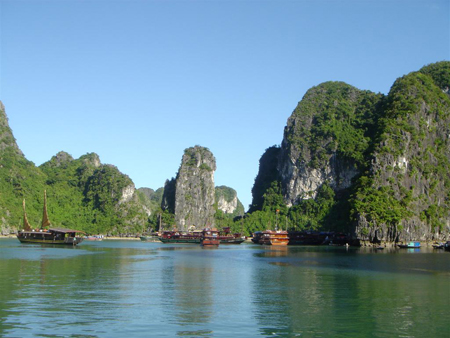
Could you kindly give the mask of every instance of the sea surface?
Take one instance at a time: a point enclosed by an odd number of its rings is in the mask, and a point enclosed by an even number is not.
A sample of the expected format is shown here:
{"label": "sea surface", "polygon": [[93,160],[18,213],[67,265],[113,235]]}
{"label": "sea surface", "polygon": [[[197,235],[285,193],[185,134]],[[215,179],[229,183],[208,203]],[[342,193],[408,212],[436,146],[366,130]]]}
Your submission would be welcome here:
{"label": "sea surface", "polygon": [[76,248],[21,244],[17,239],[0,239],[0,337],[287,337],[450,337],[450,252],[429,248],[415,249],[388,249],[377,251],[368,248],[320,247],[296,246],[280,248],[246,244],[209,248],[188,244],[169,244],[129,241],[84,242]]}

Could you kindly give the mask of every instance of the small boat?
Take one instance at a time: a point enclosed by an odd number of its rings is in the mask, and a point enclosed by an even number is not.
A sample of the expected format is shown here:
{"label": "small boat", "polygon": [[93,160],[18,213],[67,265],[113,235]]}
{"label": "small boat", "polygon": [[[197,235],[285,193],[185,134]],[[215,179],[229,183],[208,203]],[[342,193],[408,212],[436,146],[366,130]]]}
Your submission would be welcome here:
{"label": "small boat", "polygon": [[152,242],[159,242],[159,234],[155,232],[156,233],[152,233],[149,235],[143,235],[139,237],[141,241]]}
{"label": "small boat", "polygon": [[23,218],[24,229],[17,234],[18,240],[22,243],[45,244],[70,245],[74,246],[82,242],[83,238],[77,234],[83,234],[83,231],[61,228],[48,228],[51,224],[48,217],[46,192],[44,190],[44,201],[43,218],[41,228],[36,230],[31,228],[25,209],[25,200],[23,200],[24,220]]}
{"label": "small boat", "polygon": [[396,245],[400,248],[411,248],[416,249],[421,247],[421,246],[420,242],[416,242],[412,241],[406,244],[398,244]]}
{"label": "small boat", "polygon": [[104,236],[102,235],[89,235],[91,236],[86,236],[85,235],[84,240],[89,241],[102,241]]}
{"label": "small boat", "polygon": [[444,249],[445,247],[445,243],[439,242],[441,243],[436,243],[438,242],[434,243],[433,242],[432,247],[435,249]]}
{"label": "small boat", "polygon": [[205,228],[202,232],[201,245],[204,246],[217,246],[221,243],[219,237],[217,229],[213,228],[212,229],[208,228]]}
{"label": "small boat", "polygon": [[232,234],[229,227],[225,227],[218,233],[218,237],[220,241],[220,244],[240,244],[245,241],[245,240],[240,233],[236,233]]}
{"label": "small boat", "polygon": [[288,245],[289,241],[288,231],[278,230],[267,230],[262,232],[262,235],[260,239],[259,244],[266,245],[274,245],[281,246]]}
{"label": "small boat", "polygon": [[450,251],[450,241],[447,241],[444,245],[445,252],[446,251]]}

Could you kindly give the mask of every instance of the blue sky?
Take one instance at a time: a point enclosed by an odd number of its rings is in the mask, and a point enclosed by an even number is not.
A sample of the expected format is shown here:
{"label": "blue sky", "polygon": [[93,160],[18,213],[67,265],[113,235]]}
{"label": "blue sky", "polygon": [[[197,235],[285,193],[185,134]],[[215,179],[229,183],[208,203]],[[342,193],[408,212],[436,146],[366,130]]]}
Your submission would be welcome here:
{"label": "blue sky", "polygon": [[0,0],[0,95],[18,144],[28,159],[39,165],[47,161],[59,151],[66,151],[76,158],[89,152],[97,153],[103,163],[113,164],[132,179],[137,187],[159,188],[178,171],[184,149],[197,145],[209,148],[216,158],[215,184],[234,188],[246,209],[251,202],[251,189],[258,171],[259,159],[267,147],[281,144],[286,121],[308,89],[325,81],[343,81],[361,89],[387,93],[395,79],[430,63],[450,59],[450,0],[444,0],[272,0],[173,1],[105,0]]}

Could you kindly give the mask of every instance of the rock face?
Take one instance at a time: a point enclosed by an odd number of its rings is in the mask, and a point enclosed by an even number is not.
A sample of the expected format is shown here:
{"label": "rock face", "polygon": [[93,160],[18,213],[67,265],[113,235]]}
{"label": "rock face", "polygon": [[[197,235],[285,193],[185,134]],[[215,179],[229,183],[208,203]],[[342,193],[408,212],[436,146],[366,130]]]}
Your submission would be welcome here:
{"label": "rock face", "polygon": [[[362,91],[341,82],[327,82],[311,89],[307,92],[289,119],[285,128],[277,169],[282,183],[282,190],[287,205],[292,206],[305,199],[314,198],[320,186],[327,182],[336,192],[350,187],[352,180],[360,171],[363,160],[363,154],[369,144],[368,136],[363,128],[371,128],[371,119],[377,102],[382,96],[366,91]],[[359,121],[364,117],[366,125],[362,126]],[[355,144],[350,144],[351,139]]]}
{"label": "rock face", "polygon": [[450,98],[447,91],[450,86],[450,62],[442,62],[424,67],[418,72],[411,73],[397,80],[392,87],[386,99],[382,129],[374,151],[371,166],[370,182],[363,185],[356,196],[355,205],[358,212],[356,231],[357,236],[371,240],[376,239],[390,241],[427,240],[447,240],[450,233],[450,107]]}
{"label": "rock face", "polygon": [[185,230],[194,225],[198,230],[207,226],[214,226],[214,208],[215,200],[214,173],[216,169],[216,162],[214,156],[207,148],[196,146],[185,150],[180,168],[177,174],[175,192],[175,219],[176,225],[179,230]]}
{"label": "rock face", "polygon": [[8,148],[12,150],[16,155],[23,156],[22,152],[19,148],[13,135],[12,131],[9,126],[8,120],[3,103],[0,100],[0,152]]}
{"label": "rock face", "polygon": [[242,204],[239,200],[237,196],[237,192],[233,189],[229,187],[223,186],[219,186],[215,188],[215,198],[218,210],[221,210],[224,214],[231,215],[235,217],[244,215],[244,208]]}
{"label": "rock face", "polygon": [[[328,82],[310,89],[289,118],[278,155],[275,148],[265,153],[261,159],[260,170],[253,191],[253,204],[260,208],[261,199],[267,186],[275,179],[280,183],[283,197],[287,206],[299,206],[304,217],[315,218],[320,227],[321,218],[331,224],[339,222],[349,224],[346,228],[356,240],[385,241],[394,242],[398,241],[419,240],[450,240],[450,62],[445,61],[430,65],[396,80],[387,96],[360,90],[341,82]],[[324,208],[319,194],[321,187],[331,187],[334,194],[333,200],[327,199],[328,208]],[[272,170],[276,163],[276,173]]]}
{"label": "rock face", "polygon": [[264,202],[264,195],[267,190],[270,186],[272,182],[279,180],[279,174],[277,169],[280,151],[280,148],[276,146],[271,146],[273,147],[267,148],[265,152],[261,157],[259,163],[259,170],[252,189],[252,203],[249,209],[249,213],[257,210],[261,210]]}

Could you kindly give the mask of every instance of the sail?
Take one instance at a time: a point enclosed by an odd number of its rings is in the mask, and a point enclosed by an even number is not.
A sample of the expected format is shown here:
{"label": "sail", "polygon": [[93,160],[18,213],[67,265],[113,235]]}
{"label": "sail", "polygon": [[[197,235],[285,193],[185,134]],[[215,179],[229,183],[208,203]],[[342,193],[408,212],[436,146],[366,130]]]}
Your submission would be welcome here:
{"label": "sail", "polygon": [[47,207],[47,200],[46,191],[44,191],[44,203],[43,216],[41,228],[42,229],[48,228],[51,224],[48,218]]}
{"label": "sail", "polygon": [[32,230],[27,218],[27,215],[25,209],[25,199],[23,199],[23,209],[24,213],[23,224],[23,229],[26,231],[30,231]]}

